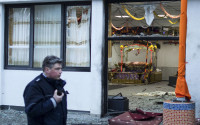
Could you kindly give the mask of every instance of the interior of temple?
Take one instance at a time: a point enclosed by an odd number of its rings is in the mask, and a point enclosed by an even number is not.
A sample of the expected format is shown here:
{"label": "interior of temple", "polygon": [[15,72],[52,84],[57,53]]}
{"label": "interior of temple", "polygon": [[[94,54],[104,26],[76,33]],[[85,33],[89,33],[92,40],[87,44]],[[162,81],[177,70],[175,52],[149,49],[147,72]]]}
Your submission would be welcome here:
{"label": "interior of temple", "polygon": [[[158,2],[137,2],[115,3],[110,3],[108,7],[108,82],[108,95],[117,95],[118,93],[122,93],[122,95],[128,97],[129,101],[129,108],[144,107],[140,104],[132,106],[139,100],[135,98],[141,98],[145,100],[149,97],[148,93],[155,92],[160,92],[160,91],[168,93],[172,92],[171,96],[162,99],[168,99],[174,97],[174,88],[176,83],[178,64],[179,48],[179,44],[178,40],[179,34],[180,8],[180,1],[160,1]],[[140,93],[140,96],[134,96],[139,93]],[[156,102],[152,103],[153,106]],[[143,93],[147,92],[146,95]]]}

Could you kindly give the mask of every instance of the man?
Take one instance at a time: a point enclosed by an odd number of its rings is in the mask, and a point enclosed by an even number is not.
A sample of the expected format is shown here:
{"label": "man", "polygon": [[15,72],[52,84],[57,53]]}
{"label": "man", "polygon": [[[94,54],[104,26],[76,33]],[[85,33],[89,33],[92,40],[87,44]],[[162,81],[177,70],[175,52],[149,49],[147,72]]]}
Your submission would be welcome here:
{"label": "man", "polygon": [[25,105],[25,111],[27,115],[28,121],[28,125],[66,125],[67,113],[67,104],[66,97],[67,91],[65,92],[63,88],[66,83],[64,80],[60,79],[60,78],[62,71],[62,60],[59,58],[55,56],[48,56],[44,58],[43,65],[42,64],[43,73],[42,73],[30,82],[26,87],[23,94]]}

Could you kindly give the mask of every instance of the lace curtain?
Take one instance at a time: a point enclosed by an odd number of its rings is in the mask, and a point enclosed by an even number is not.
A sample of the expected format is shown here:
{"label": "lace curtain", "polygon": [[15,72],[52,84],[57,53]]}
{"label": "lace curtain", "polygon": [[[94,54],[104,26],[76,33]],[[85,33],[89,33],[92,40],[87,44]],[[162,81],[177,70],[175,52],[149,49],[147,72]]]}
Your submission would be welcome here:
{"label": "lace curtain", "polygon": [[8,39],[8,65],[28,65],[29,63],[29,48],[30,24],[30,9],[28,8],[12,8],[10,9],[9,10],[9,20]]}
{"label": "lace curtain", "polygon": [[90,65],[90,50],[89,37],[90,19],[90,7],[88,6],[73,6],[71,7],[67,7],[67,18],[66,39],[66,66],[81,67],[89,67]]}
{"label": "lace curtain", "polygon": [[[45,56],[50,55],[55,55],[60,57],[61,47],[61,5],[35,5],[34,8],[34,40],[33,53],[34,51],[33,63],[34,67],[42,67],[42,62]],[[67,7],[66,18],[66,61],[66,66],[79,67],[90,67],[90,43],[89,39],[90,35],[89,36],[90,30],[90,6],[75,6]],[[9,11],[9,17],[8,42],[8,65],[29,65],[30,36],[30,8],[10,8]]]}
{"label": "lace curtain", "polygon": [[43,59],[48,55],[54,55],[60,57],[61,36],[61,5],[37,5],[39,6],[35,6],[35,17],[34,24],[34,67],[41,67]]}

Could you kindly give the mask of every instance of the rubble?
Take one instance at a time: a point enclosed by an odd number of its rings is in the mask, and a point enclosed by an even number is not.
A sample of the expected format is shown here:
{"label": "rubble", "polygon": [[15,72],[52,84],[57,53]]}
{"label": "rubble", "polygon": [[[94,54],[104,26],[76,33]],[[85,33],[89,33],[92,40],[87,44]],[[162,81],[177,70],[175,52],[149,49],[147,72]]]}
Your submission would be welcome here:
{"label": "rubble", "polygon": [[175,99],[175,88],[170,86],[168,86],[168,82],[167,81],[163,81],[161,82],[150,84],[145,85],[143,84],[130,84],[125,87],[124,86],[121,88],[110,90],[108,91],[109,95],[115,95],[120,92],[124,96],[128,98],[129,100],[129,108],[130,110],[134,110],[137,108],[147,112],[155,112],[162,113],[163,111],[163,104],[162,106],[163,101]]}

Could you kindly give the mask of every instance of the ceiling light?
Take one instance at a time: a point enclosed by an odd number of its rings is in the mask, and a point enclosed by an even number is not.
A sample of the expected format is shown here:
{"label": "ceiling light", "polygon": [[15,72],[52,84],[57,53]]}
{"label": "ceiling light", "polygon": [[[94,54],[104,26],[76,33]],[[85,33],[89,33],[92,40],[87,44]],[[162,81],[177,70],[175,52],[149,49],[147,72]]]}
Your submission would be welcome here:
{"label": "ceiling light", "polygon": [[167,18],[167,16],[165,15],[157,15],[160,17]]}
{"label": "ceiling light", "polygon": [[123,15],[121,16],[116,16],[114,17],[121,18],[129,18],[129,16]]}

